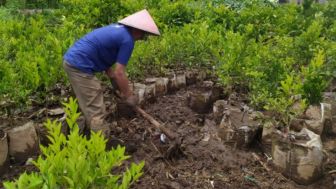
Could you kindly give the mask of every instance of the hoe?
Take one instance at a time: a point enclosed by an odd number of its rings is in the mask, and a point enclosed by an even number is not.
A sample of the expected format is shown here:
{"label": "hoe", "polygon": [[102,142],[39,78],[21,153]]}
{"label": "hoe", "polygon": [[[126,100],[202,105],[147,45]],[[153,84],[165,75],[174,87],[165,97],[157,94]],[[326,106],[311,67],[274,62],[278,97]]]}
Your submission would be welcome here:
{"label": "hoe", "polygon": [[[139,106],[135,106],[134,108],[133,106],[134,111],[138,113],[146,119],[157,129],[158,129],[167,136],[170,141],[170,144],[168,149],[166,153],[164,154],[165,158],[170,159],[178,158],[185,155],[182,150],[181,147],[182,139],[178,135],[178,134],[173,132],[169,129],[165,127],[150,115],[141,108]],[[113,93],[121,100],[121,96],[116,84],[113,80],[111,80],[112,88]]]}

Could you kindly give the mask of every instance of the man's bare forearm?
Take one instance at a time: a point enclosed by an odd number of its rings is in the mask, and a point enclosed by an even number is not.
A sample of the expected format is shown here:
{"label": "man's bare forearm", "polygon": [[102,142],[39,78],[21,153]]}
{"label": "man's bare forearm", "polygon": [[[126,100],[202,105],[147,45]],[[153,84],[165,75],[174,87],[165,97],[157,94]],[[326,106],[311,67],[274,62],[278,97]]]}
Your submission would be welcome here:
{"label": "man's bare forearm", "polygon": [[118,85],[120,91],[124,97],[128,97],[132,95],[131,89],[130,91],[129,88],[129,81],[125,73],[120,73],[122,74],[116,74],[117,76],[115,78],[116,82]]}
{"label": "man's bare forearm", "polygon": [[120,64],[117,63],[115,68],[113,71],[110,67],[107,71],[106,69],[106,74],[117,83],[119,89],[123,97],[127,98],[128,97],[132,95],[132,91],[129,88],[129,82],[128,78],[126,74],[125,67],[124,65]]}

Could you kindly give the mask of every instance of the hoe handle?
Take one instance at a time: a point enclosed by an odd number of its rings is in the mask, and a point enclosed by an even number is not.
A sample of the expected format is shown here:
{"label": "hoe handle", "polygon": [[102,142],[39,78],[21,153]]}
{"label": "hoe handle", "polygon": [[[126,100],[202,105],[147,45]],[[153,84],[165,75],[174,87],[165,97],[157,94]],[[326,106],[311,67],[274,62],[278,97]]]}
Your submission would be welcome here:
{"label": "hoe handle", "polygon": [[176,139],[176,135],[170,130],[169,129],[164,127],[150,115],[144,111],[144,110],[137,106],[134,107],[134,108],[136,112],[140,113],[142,116],[152,123],[155,127],[163,132],[169,139],[174,140]]}
{"label": "hoe handle", "polygon": [[[135,105],[134,110],[140,114],[146,119],[152,123],[156,128],[160,130],[171,140],[175,140],[177,137],[172,131],[167,128],[164,127],[150,115],[147,113],[142,109],[138,106],[136,106]],[[110,81],[112,85],[112,90],[115,95],[119,98],[121,99],[121,96],[119,91],[118,86],[115,81],[111,79]]]}

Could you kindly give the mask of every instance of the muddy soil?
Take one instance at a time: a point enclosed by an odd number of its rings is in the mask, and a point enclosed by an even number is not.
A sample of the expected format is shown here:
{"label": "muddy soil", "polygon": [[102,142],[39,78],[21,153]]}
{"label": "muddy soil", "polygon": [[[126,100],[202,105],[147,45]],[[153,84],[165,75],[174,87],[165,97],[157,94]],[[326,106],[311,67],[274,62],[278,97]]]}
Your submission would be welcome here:
{"label": "muddy soil", "polygon": [[[147,120],[138,115],[131,118],[117,118],[110,117],[111,125],[113,128],[112,137],[116,138],[123,141],[127,148],[127,153],[132,156],[131,161],[138,162],[142,160],[146,162],[144,173],[140,180],[132,186],[132,188],[143,189],[153,188],[158,189],[177,189],[188,188],[193,189],[216,188],[274,188],[278,189],[283,188],[312,188],[334,188],[332,175],[326,175],[320,180],[309,186],[301,186],[290,180],[273,170],[268,171],[253,157],[252,153],[258,154],[266,164],[266,158],[261,152],[259,146],[256,144],[247,149],[236,149],[224,143],[217,135],[217,126],[213,120],[211,111],[205,114],[198,114],[192,111],[187,105],[187,93],[198,90],[197,85],[180,90],[172,94],[160,97],[154,102],[144,105],[144,110],[170,129],[178,133],[183,139],[181,147],[184,153],[184,157],[174,158],[169,160],[165,158],[165,153],[169,145],[169,139],[162,140],[161,132],[153,128]],[[1,182],[4,180],[17,178],[19,173],[27,170],[32,171],[36,170],[31,166],[14,166],[8,173],[0,178]],[[336,153],[331,150],[329,152],[330,157],[326,169],[331,170],[335,169],[335,159]],[[336,138],[329,138],[328,141],[332,141]]]}

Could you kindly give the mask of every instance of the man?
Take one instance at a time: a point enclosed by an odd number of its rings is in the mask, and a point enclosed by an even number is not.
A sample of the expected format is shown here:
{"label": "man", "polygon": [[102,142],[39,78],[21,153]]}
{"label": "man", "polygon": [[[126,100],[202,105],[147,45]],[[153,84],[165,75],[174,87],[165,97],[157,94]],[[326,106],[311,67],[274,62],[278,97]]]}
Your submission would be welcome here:
{"label": "man", "polygon": [[[105,72],[109,78],[111,78],[120,90],[122,97],[128,105],[133,106],[137,105],[137,99],[129,88],[129,81],[126,74],[126,67],[133,50],[135,40],[142,40],[146,34],[160,35],[158,28],[147,10],[142,10],[127,17],[121,20],[116,24],[109,25],[95,30],[81,38],[65,53],[63,65],[79,103],[79,106],[85,118],[86,124],[94,132],[102,131],[102,133],[106,138],[109,136],[110,130],[107,124],[104,124],[105,112],[105,106],[103,100],[103,91],[99,80],[93,74],[97,72]],[[114,64],[114,69],[111,68]]]}

